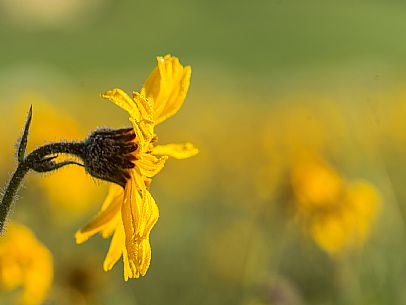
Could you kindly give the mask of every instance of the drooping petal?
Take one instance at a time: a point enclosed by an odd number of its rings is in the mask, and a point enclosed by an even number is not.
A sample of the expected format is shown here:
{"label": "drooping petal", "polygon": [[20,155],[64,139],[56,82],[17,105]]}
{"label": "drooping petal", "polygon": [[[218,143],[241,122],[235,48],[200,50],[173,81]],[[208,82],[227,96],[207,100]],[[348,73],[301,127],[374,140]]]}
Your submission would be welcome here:
{"label": "drooping petal", "polygon": [[126,246],[130,264],[132,264],[135,271],[136,269],[136,274],[145,275],[149,267],[151,259],[151,248],[149,240],[149,236],[152,229],[159,217],[159,211],[154,199],[147,190],[142,197],[138,196],[137,195],[136,200],[141,200],[142,206],[136,205],[138,212],[137,216],[139,220],[135,229],[135,237],[133,242]]}
{"label": "drooping petal", "polygon": [[115,231],[117,227],[117,226],[121,221],[121,213],[117,213],[112,220],[107,223],[99,233],[103,238],[107,238],[111,236]]}
{"label": "drooping petal", "polygon": [[[120,221],[117,225],[112,239],[110,245],[108,252],[104,261],[103,266],[104,271],[108,271],[112,269],[112,268],[122,255],[123,251],[123,249],[125,246],[125,239],[124,228],[122,222]],[[121,217],[121,212],[120,215]]]}
{"label": "drooping petal", "polygon": [[140,275],[133,274],[132,270],[129,263],[128,256],[127,252],[126,247],[123,247],[123,256],[124,274],[124,280],[127,281],[128,281],[129,278],[138,278],[139,276]]}
{"label": "drooping petal", "polygon": [[124,193],[124,191],[122,187],[114,183],[109,184],[109,188],[107,196],[104,201],[101,207],[101,211],[102,211],[106,210],[109,206],[115,202],[116,198],[121,197],[123,197]]}
{"label": "drooping petal", "polygon": [[139,215],[140,221],[137,222],[137,226],[135,232],[136,237],[143,239],[148,239],[151,231],[153,227],[156,223],[159,217],[159,210],[157,205],[155,201],[149,191],[145,191],[142,198],[136,198],[141,200],[143,204],[142,203],[142,208]]}
{"label": "drooping petal", "polygon": [[116,216],[120,211],[121,204],[123,199],[124,192],[115,187],[109,190],[109,193],[104,202],[102,206],[102,209],[99,213],[93,220],[80,230],[76,232],[75,237],[77,244],[83,243],[95,234],[108,228],[111,222],[113,222]]}
{"label": "drooping petal", "polygon": [[181,144],[174,144],[158,145],[154,147],[153,146],[152,152],[153,154],[158,155],[164,155],[175,158],[176,159],[184,159],[192,157],[198,154],[199,150],[191,143],[185,143]]}
{"label": "drooping petal", "polygon": [[187,93],[189,87],[191,74],[191,67],[189,66],[184,67],[179,62],[178,58],[167,55],[164,57],[157,57],[157,65],[147,79],[141,92],[145,94],[148,98],[152,98],[154,102],[154,119],[156,124],[160,123],[177,112],[182,105]]}
{"label": "drooping petal", "polygon": [[127,183],[125,189],[124,201],[121,207],[122,220],[124,228],[126,240],[130,240],[133,238],[137,219],[136,220],[136,215],[133,214],[133,210],[132,206],[140,203],[136,200],[136,196],[139,196],[138,191],[136,186],[136,182],[133,174],[131,174],[131,178]]}
{"label": "drooping petal", "polygon": [[122,207],[122,217],[123,225],[125,236],[125,244],[126,252],[123,251],[124,267],[124,274],[126,282],[130,278],[139,278],[139,273],[136,268],[134,262],[133,253],[130,258],[129,251],[132,253],[134,252],[133,250],[136,245],[134,240],[135,234],[135,228],[138,214],[140,209],[138,208],[137,204],[140,204],[140,200],[136,200],[137,196],[140,197],[136,187],[136,182],[133,174],[131,178],[128,182],[125,189],[125,194],[124,201]]}
{"label": "drooping petal", "polygon": [[140,220],[140,215],[142,208],[142,200],[140,200],[140,196],[138,188],[136,179],[137,175],[135,172],[131,172],[131,177],[126,186],[124,199],[121,210],[122,218],[123,225],[125,234],[126,246],[128,250],[127,244],[132,242],[135,237],[136,228]]}
{"label": "drooping petal", "polygon": [[[110,195],[112,199],[113,198],[117,196],[121,196],[122,199],[123,197],[124,191],[122,187],[116,184],[112,183],[109,188],[109,192],[107,197],[103,203],[102,206],[101,210],[104,211],[112,202],[113,201],[108,199]],[[100,235],[104,238],[110,237],[116,229],[117,225],[117,224],[120,220],[121,223],[121,213],[117,213],[112,220],[107,223],[106,224],[100,232]]]}
{"label": "drooping petal", "polygon": [[144,277],[150,265],[152,255],[151,254],[151,248],[149,240],[149,236],[148,238],[142,239],[138,241],[137,240],[138,246],[138,251],[140,254],[139,265],[137,266],[138,268],[139,273]]}
{"label": "drooping petal", "polygon": [[136,166],[139,170],[141,175],[144,176],[148,177],[152,177],[159,173],[165,165],[165,161],[169,158],[166,156],[162,156],[159,158],[153,155],[148,153],[149,154],[143,154],[141,159],[134,162]]}
{"label": "drooping petal", "polygon": [[137,191],[135,178],[133,175],[131,179],[126,185],[124,202],[122,208],[122,217],[124,226],[126,251],[127,257],[124,257],[125,271],[125,278],[136,278],[145,274],[149,266],[151,258],[151,251],[149,241],[149,235],[159,216],[159,211],[154,200],[148,191],[145,191],[141,197],[140,193]]}

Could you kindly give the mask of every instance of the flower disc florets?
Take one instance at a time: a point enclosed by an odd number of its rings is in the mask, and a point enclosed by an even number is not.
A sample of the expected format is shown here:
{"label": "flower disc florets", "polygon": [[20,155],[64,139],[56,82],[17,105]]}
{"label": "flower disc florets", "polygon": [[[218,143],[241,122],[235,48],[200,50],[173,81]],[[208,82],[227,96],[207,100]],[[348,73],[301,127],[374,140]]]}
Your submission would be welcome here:
{"label": "flower disc florets", "polygon": [[136,136],[132,128],[118,129],[114,129],[102,128],[104,129],[99,129],[90,134],[84,142],[83,156],[82,156],[85,168],[88,173],[94,177],[116,183],[124,187],[126,182],[130,177],[128,170],[135,167],[133,162],[136,158],[132,153],[136,150],[138,146],[134,141]]}

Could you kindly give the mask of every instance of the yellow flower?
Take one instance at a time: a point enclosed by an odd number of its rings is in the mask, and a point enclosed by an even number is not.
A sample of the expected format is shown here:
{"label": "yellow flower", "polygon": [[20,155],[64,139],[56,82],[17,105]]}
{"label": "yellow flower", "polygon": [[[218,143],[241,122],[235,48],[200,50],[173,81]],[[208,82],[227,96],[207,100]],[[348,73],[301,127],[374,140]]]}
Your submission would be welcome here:
{"label": "yellow flower", "polygon": [[361,246],[367,237],[373,220],[374,220],[379,202],[379,195],[373,186],[366,182],[361,181],[346,183],[331,166],[320,160],[307,160],[293,168],[291,177],[296,206],[297,216],[307,232],[313,238],[317,245],[328,253],[334,255],[340,254],[344,252]]}
{"label": "yellow flower", "polygon": [[343,187],[343,182],[341,178],[329,165],[319,160],[312,160],[310,161],[300,162],[293,168],[291,176],[293,189],[296,199],[300,204],[300,208],[313,208],[330,206],[334,204],[342,191]]}
{"label": "yellow flower", "polygon": [[11,223],[7,229],[7,235],[0,237],[0,284],[3,289],[10,290],[22,286],[23,290],[20,300],[23,305],[34,305],[41,304],[45,299],[53,278],[53,270],[52,255],[46,247],[38,241],[32,232],[27,228],[19,224]]}
{"label": "yellow flower", "polygon": [[370,226],[376,215],[379,202],[379,195],[373,186],[367,182],[361,181],[357,181],[349,184],[342,199],[340,201],[340,208],[317,216],[312,223],[310,227],[310,233],[317,244],[323,249],[329,253],[334,255],[342,253],[347,250],[360,247],[367,237],[370,230]]}
{"label": "yellow flower", "polygon": [[182,66],[176,57],[168,55],[164,57],[157,57],[157,65],[148,78],[140,92],[134,92],[131,99],[122,89],[114,89],[104,93],[102,97],[111,101],[128,112],[136,136],[135,141],[137,148],[133,154],[135,167],[131,169],[124,190],[116,185],[112,185],[100,212],[93,221],[76,233],[76,243],[82,243],[96,233],[100,233],[103,237],[107,237],[114,233],[108,253],[104,262],[104,270],[110,270],[122,255],[124,263],[124,276],[125,280],[145,275],[151,261],[151,249],[149,241],[149,235],[159,216],[158,208],[148,189],[152,177],[156,175],[163,167],[168,157],[183,159],[196,155],[198,151],[191,143],[161,145],[153,146],[157,139],[154,131],[154,127],[177,112],[181,106],[186,96],[190,82],[191,68]]}

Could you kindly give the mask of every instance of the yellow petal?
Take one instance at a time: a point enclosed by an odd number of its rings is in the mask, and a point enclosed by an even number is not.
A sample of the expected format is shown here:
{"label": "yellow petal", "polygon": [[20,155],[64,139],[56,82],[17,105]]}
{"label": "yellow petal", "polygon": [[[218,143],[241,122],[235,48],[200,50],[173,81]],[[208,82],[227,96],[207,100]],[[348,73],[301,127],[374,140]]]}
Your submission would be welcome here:
{"label": "yellow petal", "polygon": [[136,135],[137,139],[138,148],[136,153],[143,153],[147,151],[151,141],[154,135],[154,126],[152,122],[146,121],[137,122],[134,118],[130,118],[130,122],[132,123],[134,131]]}
{"label": "yellow petal", "polygon": [[139,243],[138,248],[138,252],[141,253],[138,268],[139,271],[142,276],[146,276],[145,275],[150,265],[151,259],[151,249],[149,241],[149,238],[147,238],[139,241],[136,241]]}
{"label": "yellow petal", "polygon": [[108,252],[104,261],[103,266],[104,271],[108,271],[112,269],[112,268],[122,255],[123,249],[125,246],[125,237],[123,225],[121,221],[120,221],[116,227]]}
{"label": "yellow petal", "polygon": [[139,114],[136,108],[136,106],[134,102],[123,90],[116,88],[111,90],[110,90],[101,95],[102,98],[109,100],[128,112],[132,117],[138,115],[138,119],[139,118]]}
{"label": "yellow petal", "polygon": [[148,177],[152,177],[159,173],[165,165],[165,161],[169,158],[167,156],[163,156],[159,158],[148,153],[145,154],[143,154],[141,159],[134,162],[136,166],[139,170],[141,175],[144,176]]}
{"label": "yellow petal", "polygon": [[109,188],[107,196],[104,201],[101,208],[101,211],[103,211],[108,208],[111,204],[113,204],[116,198],[122,196],[123,196],[124,192],[123,188],[120,186],[114,183],[109,184]]}
{"label": "yellow petal", "polygon": [[191,67],[189,66],[183,67],[179,62],[178,58],[167,55],[164,57],[157,57],[157,65],[147,79],[141,92],[146,94],[147,98],[152,98],[154,102],[154,119],[156,124],[160,123],[177,112],[183,103],[189,87],[191,74]]}
{"label": "yellow petal", "polygon": [[144,96],[137,92],[133,93],[133,100],[121,89],[116,88],[102,94],[101,97],[109,100],[128,112],[133,121],[137,123],[144,134],[153,134],[153,128],[154,124],[153,119],[153,110],[151,101]]}
{"label": "yellow petal", "polygon": [[140,117],[134,117],[137,121],[144,120],[153,121],[153,106],[151,102],[152,100],[147,98],[145,95],[138,92],[133,92],[133,99],[139,111]]}
{"label": "yellow petal", "polygon": [[147,239],[135,240],[131,243],[127,244],[126,252],[127,254],[125,262],[125,279],[132,278],[138,278],[145,275],[149,267],[151,260],[151,249],[148,237]]}
{"label": "yellow petal", "polygon": [[125,189],[125,193],[124,202],[122,206],[122,218],[125,236],[125,244],[126,252],[123,251],[124,269],[124,275],[126,282],[130,278],[135,278],[139,277],[139,272],[137,272],[137,269],[134,264],[132,254],[131,259],[128,253],[129,251],[133,252],[135,227],[136,226],[137,216],[133,211],[138,211],[138,207],[136,205],[140,203],[140,200],[136,200],[137,196],[139,197],[138,191],[137,191],[135,178],[132,176],[128,182]]}
{"label": "yellow petal", "polygon": [[138,275],[133,273],[128,260],[128,256],[127,251],[125,247],[123,247],[123,256],[124,274],[124,280],[127,281],[128,281],[129,278],[137,278],[139,277],[139,273]]}
{"label": "yellow petal", "polygon": [[145,274],[149,266],[151,258],[151,251],[149,241],[149,236],[150,232],[157,221],[159,216],[159,211],[154,200],[148,191],[144,192],[142,198],[136,187],[135,177],[133,175],[131,179],[127,184],[125,192],[125,196],[124,203],[122,207],[122,216],[125,235],[126,257],[124,255],[124,264],[125,278],[136,278]]}
{"label": "yellow petal", "polygon": [[130,117],[134,130],[134,131],[137,136],[137,140],[139,147],[138,151],[142,152],[146,151],[154,135],[154,128],[155,124],[153,120],[152,104],[145,96],[137,92],[133,93],[134,102],[138,110],[137,115],[133,115]]}
{"label": "yellow petal", "polygon": [[193,144],[189,143],[184,143],[182,144],[174,144],[158,145],[154,147],[153,146],[152,152],[153,154],[158,155],[164,155],[175,158],[176,159],[184,159],[192,157],[196,155],[199,151]]}
{"label": "yellow petal", "polygon": [[[103,203],[102,206],[101,211],[104,211],[110,204],[111,206],[112,200],[108,197],[113,198],[117,196],[122,196],[123,198],[124,191],[122,187],[116,184],[112,183],[111,183],[109,188],[109,192],[107,197]],[[101,236],[104,238],[110,237],[114,232],[116,229],[118,221],[122,222],[121,221],[121,213],[117,213],[112,220],[107,223],[100,232]]]}
{"label": "yellow petal", "polygon": [[151,259],[151,248],[149,242],[149,238],[145,239],[138,239],[126,244],[127,258],[127,270],[125,270],[125,278],[137,278],[145,275],[149,267]]}
{"label": "yellow petal", "polygon": [[142,133],[146,139],[148,143],[152,139],[153,135],[154,124],[153,115],[153,111],[151,101],[144,96],[144,95],[134,91],[133,95],[133,99],[138,111],[137,110],[137,115],[132,115],[130,120],[137,124]]}
{"label": "yellow petal", "polygon": [[151,249],[149,241],[149,236],[152,229],[159,217],[159,210],[153,198],[147,190],[142,197],[138,196],[135,198],[141,201],[141,205],[137,204],[134,210],[134,215],[137,215],[137,219],[139,219],[135,228],[135,236],[132,242],[127,245],[126,243],[129,262],[136,275],[145,275],[149,267],[151,259]]}
{"label": "yellow petal", "polygon": [[123,224],[125,233],[126,240],[131,239],[134,235],[136,223],[136,217],[133,213],[132,205],[139,203],[136,200],[136,196],[139,196],[136,185],[136,181],[134,176],[135,175],[131,174],[131,179],[127,181],[125,189],[124,201],[121,207],[121,211]]}
{"label": "yellow petal", "polygon": [[140,153],[141,155],[145,150],[146,152],[146,147],[148,147],[149,143],[149,135],[144,131],[142,129],[139,122],[138,122],[133,118],[129,117],[131,118],[129,119],[133,126],[134,131],[136,135],[137,145],[138,143],[138,148],[136,152],[136,154]]}
{"label": "yellow petal", "polygon": [[120,107],[128,112],[130,116],[130,120],[133,124],[134,130],[138,139],[138,144],[143,152],[144,148],[148,146],[154,134],[154,129],[153,112],[152,105],[151,101],[141,94],[137,92],[133,93],[133,99],[130,98],[125,92],[120,89],[116,88],[105,93],[100,96],[111,101]]}
{"label": "yellow petal", "polygon": [[147,179],[146,177],[142,175],[139,168],[137,167],[135,167],[131,172],[133,178],[135,182],[134,182],[138,191],[140,192],[144,192],[146,189],[146,183],[145,179]]}
{"label": "yellow petal", "polygon": [[107,229],[110,223],[114,221],[116,215],[120,212],[120,208],[123,201],[123,191],[119,192],[115,191],[118,189],[114,188],[115,189],[110,189],[109,193],[103,204],[102,209],[99,213],[91,222],[81,229],[77,231],[75,235],[76,243],[79,244],[84,242],[92,236],[97,233],[103,230]]}
{"label": "yellow petal", "polygon": [[111,236],[115,231],[117,227],[118,223],[121,223],[121,213],[117,213],[112,220],[107,223],[106,224],[99,233],[103,238],[107,238]]}
{"label": "yellow petal", "polygon": [[140,220],[136,223],[138,224],[135,231],[135,235],[141,239],[148,239],[151,231],[153,227],[156,223],[159,217],[159,209],[149,191],[145,191],[145,193],[143,193],[142,204],[139,217]]}

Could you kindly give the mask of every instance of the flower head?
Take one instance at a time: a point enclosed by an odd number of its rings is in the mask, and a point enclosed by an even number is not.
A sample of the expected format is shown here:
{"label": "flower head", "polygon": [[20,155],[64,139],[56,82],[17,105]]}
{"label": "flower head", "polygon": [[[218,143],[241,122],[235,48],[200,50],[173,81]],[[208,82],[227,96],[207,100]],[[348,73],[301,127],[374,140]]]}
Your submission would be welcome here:
{"label": "flower head", "polygon": [[103,128],[104,129],[99,129],[90,134],[87,139],[83,142],[82,157],[86,171],[93,176],[100,179],[112,182],[125,187],[126,182],[130,177],[128,170],[136,165],[132,162],[136,157],[132,154],[137,148],[137,144],[134,142],[135,136],[134,132],[132,128],[127,128],[115,130]]}
{"label": "flower head", "polygon": [[[76,233],[76,243],[82,243],[94,234],[99,233],[104,237],[113,236],[103,267],[106,271],[111,269],[121,256],[123,256],[125,280],[145,275],[151,261],[151,249],[149,241],[149,235],[159,216],[159,211],[154,199],[148,189],[152,179],[164,166],[168,158],[184,159],[195,155],[199,152],[191,143],[160,145],[155,145],[157,137],[154,131],[154,127],[177,112],[183,103],[189,87],[191,72],[191,68],[182,66],[176,57],[166,56],[157,58],[157,65],[148,78],[140,92],[134,92],[131,97],[120,89],[114,89],[102,94],[103,98],[108,99],[128,112],[135,136],[131,152],[133,167],[128,167],[124,174],[125,180],[124,189],[117,185],[113,184],[99,214],[86,226]],[[108,174],[113,176],[117,173],[113,170]]]}

